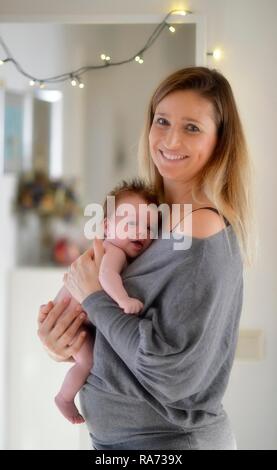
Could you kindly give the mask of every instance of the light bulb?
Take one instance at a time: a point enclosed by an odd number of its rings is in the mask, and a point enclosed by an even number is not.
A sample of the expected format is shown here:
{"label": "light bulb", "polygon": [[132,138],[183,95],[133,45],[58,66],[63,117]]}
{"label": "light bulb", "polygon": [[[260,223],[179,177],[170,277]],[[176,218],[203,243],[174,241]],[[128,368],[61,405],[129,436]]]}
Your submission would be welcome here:
{"label": "light bulb", "polygon": [[34,80],[30,80],[29,83],[29,85],[33,87],[35,85],[35,81]]}
{"label": "light bulb", "polygon": [[106,61],[110,61],[111,57],[110,59],[110,56],[106,56],[106,60],[105,58]]}
{"label": "light bulb", "polygon": [[0,59],[0,66],[4,64],[4,61]]}
{"label": "light bulb", "polygon": [[77,81],[73,78],[71,81],[71,85],[74,87],[77,85]]}
{"label": "light bulb", "polygon": [[177,30],[172,26],[169,26],[169,30],[173,33]]}
{"label": "light bulb", "polygon": [[101,56],[101,60],[105,60],[106,59],[106,55],[105,54],[101,54],[100,58]]}
{"label": "light bulb", "polygon": [[220,60],[222,57],[222,51],[219,49],[215,49],[213,52],[213,56],[215,60]]}
{"label": "light bulb", "polygon": [[186,16],[188,12],[187,12],[183,10],[175,10],[171,13],[174,15],[177,15]]}
{"label": "light bulb", "polygon": [[136,60],[137,62],[140,60],[140,56],[136,56],[135,58],[135,62]]}
{"label": "light bulb", "polygon": [[143,59],[139,59],[138,63],[139,61],[139,64],[141,64],[145,61]]}
{"label": "light bulb", "polygon": [[79,83],[79,88],[83,89],[84,88],[84,84],[82,83],[83,82]]}

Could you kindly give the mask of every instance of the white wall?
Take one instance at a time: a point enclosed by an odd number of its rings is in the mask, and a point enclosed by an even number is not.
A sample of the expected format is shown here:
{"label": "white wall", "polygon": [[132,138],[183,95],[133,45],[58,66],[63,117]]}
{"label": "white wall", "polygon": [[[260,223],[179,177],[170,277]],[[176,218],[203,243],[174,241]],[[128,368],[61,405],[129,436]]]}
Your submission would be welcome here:
{"label": "white wall", "polygon": [[258,221],[260,232],[260,259],[255,268],[245,274],[245,289],[242,326],[263,329],[266,335],[266,360],[260,363],[235,363],[225,402],[236,432],[239,448],[244,449],[277,449],[276,394],[277,384],[275,360],[277,351],[277,339],[276,316],[277,307],[276,286],[276,224],[277,200],[275,191],[276,185],[276,140],[277,102],[276,94],[277,72],[276,55],[277,31],[276,27],[277,5],[276,0],[266,0],[262,3],[258,0],[193,0],[175,2],[167,0],[140,1],[120,0],[116,2],[105,0],[86,1],[64,0],[53,2],[10,0],[0,0],[1,20],[20,20],[34,18],[56,21],[76,21],[105,20],[105,15],[117,17],[126,15],[161,14],[161,18],[169,9],[185,7],[207,18],[207,42],[209,50],[219,45],[225,50],[225,58],[217,65],[209,58],[208,65],[216,67],[225,74],[232,86],[238,104],[257,174],[256,189],[258,208]]}
{"label": "white wall", "polygon": [[0,190],[1,194],[0,203],[0,218],[1,222],[0,239],[0,326],[0,411],[1,415],[0,424],[0,450],[5,444],[7,418],[6,411],[7,389],[7,348],[8,344],[7,331],[7,325],[9,312],[8,307],[8,285],[7,272],[15,265],[15,254],[14,250],[16,237],[15,221],[12,215],[11,201],[13,197],[16,180],[13,176],[4,176],[0,175]]}
{"label": "white wall", "polygon": [[37,310],[39,305],[54,297],[62,285],[63,269],[33,269],[23,268],[9,271],[8,281],[10,297],[7,327],[9,341],[7,346],[8,356],[8,372],[7,377],[9,393],[7,399],[6,407],[8,416],[8,424],[5,447],[10,450],[57,450],[61,449],[76,450],[89,447],[85,440],[87,436],[85,425],[72,425],[61,415],[54,402],[54,398],[60,388],[66,372],[73,364],[57,363],[50,360],[42,347],[38,337],[35,333],[37,328]]}

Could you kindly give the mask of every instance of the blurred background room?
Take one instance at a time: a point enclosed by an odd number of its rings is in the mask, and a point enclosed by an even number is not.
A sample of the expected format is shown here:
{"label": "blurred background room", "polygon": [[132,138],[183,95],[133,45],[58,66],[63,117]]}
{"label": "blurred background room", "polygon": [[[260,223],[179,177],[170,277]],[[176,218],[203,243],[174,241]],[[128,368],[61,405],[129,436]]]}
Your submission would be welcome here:
{"label": "blurred background room", "polygon": [[[276,30],[277,4],[276,0],[264,0],[262,8],[259,0],[206,0],[174,1],[165,0],[71,1],[48,2],[25,0],[0,0],[0,169],[0,449],[88,449],[89,441],[85,425],[73,426],[64,419],[55,407],[53,399],[69,365],[54,362],[48,357],[36,335],[36,322],[39,306],[55,296],[61,285],[64,271],[92,242],[84,237],[85,207],[91,203],[102,203],[107,192],[120,180],[138,175],[137,153],[140,134],[147,104],[152,92],[159,82],[170,73],[186,66],[201,65],[217,68],[231,83],[241,116],[250,151],[256,170],[255,191],[259,232],[259,256],[255,266],[245,272],[245,292],[238,349],[224,404],[232,422],[240,449],[277,449],[276,364],[277,343],[276,250],[276,197],[275,193],[277,98]],[[169,12],[177,9],[191,13],[170,16],[166,27],[140,59],[114,67],[108,67],[110,61],[123,61],[140,51],[157,26]],[[47,84],[43,79],[79,69],[85,65],[104,65],[108,66],[92,70],[79,77]],[[8,57],[14,57],[24,71],[41,80],[35,83],[18,71],[12,61],[3,61]]]}

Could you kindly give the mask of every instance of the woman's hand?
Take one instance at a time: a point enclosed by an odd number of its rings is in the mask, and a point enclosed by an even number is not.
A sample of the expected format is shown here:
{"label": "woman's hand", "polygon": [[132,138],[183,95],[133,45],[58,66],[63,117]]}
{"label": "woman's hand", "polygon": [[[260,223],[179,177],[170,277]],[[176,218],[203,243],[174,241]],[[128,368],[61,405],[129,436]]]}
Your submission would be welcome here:
{"label": "woman's hand", "polygon": [[71,294],[78,302],[82,303],[87,296],[98,291],[103,290],[98,278],[99,274],[99,269],[104,252],[103,242],[98,239],[94,239],[93,249],[94,259],[92,259],[92,249],[87,250],[84,254],[79,257],[75,262],[71,264],[69,272],[65,274],[63,280],[65,286]]}
{"label": "woman's hand", "polygon": [[67,361],[71,360],[72,356],[78,352],[84,342],[87,332],[84,330],[77,333],[86,318],[86,314],[82,311],[82,307],[80,306],[70,312],[61,319],[59,318],[70,303],[70,298],[69,298],[55,304],[51,301],[46,305],[41,306],[40,309],[38,319],[38,328],[37,333],[44,347],[52,358],[57,361]]}

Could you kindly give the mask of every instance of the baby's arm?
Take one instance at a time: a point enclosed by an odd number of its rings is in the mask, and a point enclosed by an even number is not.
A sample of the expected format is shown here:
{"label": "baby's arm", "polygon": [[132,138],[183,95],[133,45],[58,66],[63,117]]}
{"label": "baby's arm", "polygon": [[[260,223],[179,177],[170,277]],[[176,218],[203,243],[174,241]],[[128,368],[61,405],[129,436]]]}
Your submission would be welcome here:
{"label": "baby's arm", "polygon": [[129,297],[127,292],[124,287],[122,281],[120,274],[126,264],[127,259],[124,251],[111,243],[105,243],[105,253],[102,259],[99,271],[99,281],[103,288],[119,305],[123,309],[125,313],[138,313],[143,308],[143,304],[137,299]]}

